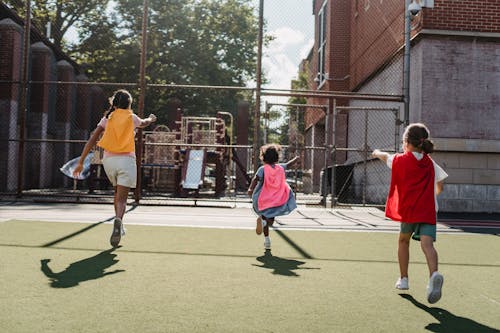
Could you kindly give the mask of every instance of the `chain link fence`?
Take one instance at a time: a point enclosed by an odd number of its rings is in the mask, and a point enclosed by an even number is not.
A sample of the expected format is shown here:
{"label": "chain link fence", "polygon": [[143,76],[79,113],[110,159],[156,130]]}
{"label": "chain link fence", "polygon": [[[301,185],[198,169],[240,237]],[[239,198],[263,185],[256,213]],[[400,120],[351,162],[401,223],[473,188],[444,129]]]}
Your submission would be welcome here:
{"label": "chain link fence", "polygon": [[[347,47],[353,55],[351,69],[357,73],[351,77],[348,70],[333,72],[338,65],[319,43],[320,24],[335,22],[335,15],[344,15],[369,25],[357,2],[341,8],[334,1],[325,1],[326,7],[318,7],[319,1],[307,2],[309,20],[298,21],[297,17],[304,16],[303,7],[287,16],[281,9],[292,6],[289,0],[263,1],[264,52],[258,53],[259,1],[151,1],[94,1],[84,9],[77,3],[59,2],[68,13],[73,13],[80,23],[71,25],[55,25],[54,8],[44,7],[43,1],[24,1],[0,2],[0,36],[2,69],[0,75],[0,149],[4,157],[0,163],[0,192],[7,195],[34,196],[47,200],[112,202],[113,191],[102,166],[102,152],[95,147],[88,180],[75,181],[63,175],[58,169],[66,162],[80,155],[87,140],[109,106],[108,98],[118,89],[128,89],[134,98],[132,108],[141,118],[153,113],[158,117],[157,123],[137,133],[136,144],[139,182],[133,198],[144,203],[158,204],[188,198],[247,200],[246,190],[258,164],[258,148],[267,142],[282,144],[282,162],[299,155],[300,165],[287,171],[287,180],[301,203],[381,204],[388,170],[368,157],[371,148],[398,151],[400,130],[399,115],[402,70],[399,56],[367,64],[357,43]],[[261,91],[254,87],[256,62],[262,56],[263,78]],[[348,36],[350,32],[331,26],[339,32],[336,36]],[[23,39],[26,27],[31,28],[30,40]],[[396,56],[398,46],[391,49]]]}

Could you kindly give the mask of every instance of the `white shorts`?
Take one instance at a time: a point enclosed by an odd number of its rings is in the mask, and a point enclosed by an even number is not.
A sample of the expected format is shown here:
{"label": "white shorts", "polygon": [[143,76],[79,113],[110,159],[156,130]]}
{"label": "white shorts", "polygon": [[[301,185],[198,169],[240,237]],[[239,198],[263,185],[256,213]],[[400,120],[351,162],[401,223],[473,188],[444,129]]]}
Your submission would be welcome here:
{"label": "white shorts", "polygon": [[112,157],[107,157],[102,160],[105,171],[108,178],[114,187],[118,185],[131,188],[135,188],[137,179],[137,172],[136,159],[132,157],[128,156],[110,156]]}

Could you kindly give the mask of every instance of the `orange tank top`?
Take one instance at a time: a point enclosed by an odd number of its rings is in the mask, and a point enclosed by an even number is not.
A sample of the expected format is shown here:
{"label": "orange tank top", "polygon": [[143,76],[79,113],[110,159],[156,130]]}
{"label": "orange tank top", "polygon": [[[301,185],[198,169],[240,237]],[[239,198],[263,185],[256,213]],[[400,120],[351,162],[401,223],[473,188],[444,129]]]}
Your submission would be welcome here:
{"label": "orange tank top", "polygon": [[100,147],[109,152],[116,153],[126,153],[135,152],[135,136],[133,118],[132,119],[133,114],[131,110],[121,109],[117,109],[110,114],[102,139],[96,144]]}

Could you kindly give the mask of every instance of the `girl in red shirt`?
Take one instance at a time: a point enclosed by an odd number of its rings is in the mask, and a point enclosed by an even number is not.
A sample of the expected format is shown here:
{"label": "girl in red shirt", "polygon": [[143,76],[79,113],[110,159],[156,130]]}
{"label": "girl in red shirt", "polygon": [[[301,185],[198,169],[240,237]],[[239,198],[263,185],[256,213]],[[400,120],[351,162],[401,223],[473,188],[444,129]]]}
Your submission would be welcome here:
{"label": "girl in red shirt", "polygon": [[391,183],[386,205],[386,216],[401,223],[398,245],[398,258],[400,270],[400,276],[396,283],[396,288],[404,290],[409,289],[408,276],[409,254],[409,246],[410,238],[420,241],[422,250],[424,252],[429,270],[430,277],[427,289],[427,298],[430,303],[436,303],[441,297],[443,277],[438,271],[438,255],[433,243],[436,238],[436,224],[437,202],[436,197],[443,189],[443,180],[448,176],[428,155],[434,151],[434,145],[430,139],[429,131],[425,125],[420,123],[408,125],[403,135],[403,148],[404,152],[393,155],[376,150],[371,155],[382,160],[392,169],[391,176]]}

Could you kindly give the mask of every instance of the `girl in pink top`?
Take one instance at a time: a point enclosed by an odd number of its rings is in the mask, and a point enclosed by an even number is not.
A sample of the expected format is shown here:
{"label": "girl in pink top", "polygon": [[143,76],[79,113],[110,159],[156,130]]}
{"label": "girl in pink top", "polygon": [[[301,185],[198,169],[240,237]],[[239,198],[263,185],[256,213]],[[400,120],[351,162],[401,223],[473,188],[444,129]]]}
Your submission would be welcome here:
{"label": "girl in pink top", "polygon": [[296,157],[284,164],[277,164],[279,157],[280,146],[275,144],[269,144],[260,148],[260,158],[263,164],[257,171],[248,189],[248,195],[252,196],[253,207],[254,211],[259,215],[256,222],[256,232],[259,236],[264,231],[265,240],[264,245],[266,249],[270,249],[271,245],[269,234],[269,228],[274,222],[275,217],[288,214],[296,208],[296,204],[294,194],[287,183],[285,171],[288,167],[297,162],[300,158]]}

